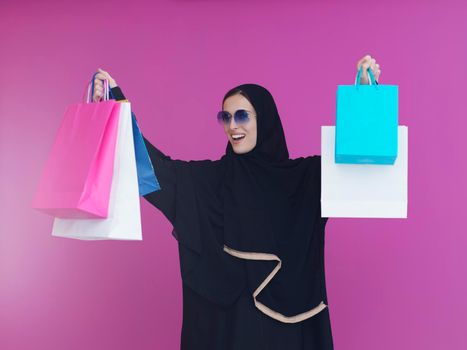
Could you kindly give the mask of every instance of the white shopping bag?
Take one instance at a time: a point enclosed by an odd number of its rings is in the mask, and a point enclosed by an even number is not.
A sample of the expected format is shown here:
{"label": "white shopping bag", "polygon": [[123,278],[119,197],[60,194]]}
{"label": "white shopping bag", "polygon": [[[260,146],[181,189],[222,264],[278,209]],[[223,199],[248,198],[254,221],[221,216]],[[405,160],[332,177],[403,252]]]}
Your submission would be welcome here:
{"label": "white shopping bag", "polygon": [[69,219],[55,218],[51,235],[85,240],[100,240],[105,239],[128,240],[142,240],[142,236],[140,206],[137,172],[133,139],[131,108],[130,102],[121,102],[118,131],[115,154],[114,169],[111,187],[108,217],[103,219]]}
{"label": "white shopping bag", "polygon": [[407,191],[408,169],[408,126],[398,126],[398,155],[393,165],[362,164],[335,164],[335,126],[321,126],[321,217],[385,218],[407,218]]}

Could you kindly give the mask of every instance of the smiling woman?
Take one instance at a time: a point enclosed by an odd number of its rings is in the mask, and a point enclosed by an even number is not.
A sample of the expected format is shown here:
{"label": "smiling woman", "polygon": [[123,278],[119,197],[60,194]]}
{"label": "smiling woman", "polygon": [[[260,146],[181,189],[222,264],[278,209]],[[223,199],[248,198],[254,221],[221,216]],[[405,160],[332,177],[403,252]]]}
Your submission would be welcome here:
{"label": "smiling woman", "polygon": [[[181,350],[276,350],[333,349],[333,344],[324,272],[324,249],[326,217],[321,217],[321,157],[317,155],[290,159],[280,117],[273,97],[267,89],[257,84],[242,84],[228,91],[222,101],[222,109],[217,116],[228,139],[225,154],[218,160],[187,161],[171,159],[143,137],[161,189],[148,194],[143,197],[163,213],[173,226],[172,234],[178,241],[183,293],[183,320],[181,338]],[[101,70],[96,77],[95,102],[102,96],[102,79],[108,79],[113,94],[118,101],[126,99],[121,90],[107,72]],[[358,62],[357,67],[371,68],[377,79],[380,72],[377,62],[368,55]],[[368,77],[361,75],[362,83]]]}
{"label": "smiling woman", "polygon": [[225,95],[223,102],[223,110],[218,115],[218,120],[223,123],[224,131],[232,145],[234,152],[240,154],[246,153],[252,150],[256,145],[257,135],[256,112],[249,99],[247,94],[243,91],[239,89],[232,89]]}

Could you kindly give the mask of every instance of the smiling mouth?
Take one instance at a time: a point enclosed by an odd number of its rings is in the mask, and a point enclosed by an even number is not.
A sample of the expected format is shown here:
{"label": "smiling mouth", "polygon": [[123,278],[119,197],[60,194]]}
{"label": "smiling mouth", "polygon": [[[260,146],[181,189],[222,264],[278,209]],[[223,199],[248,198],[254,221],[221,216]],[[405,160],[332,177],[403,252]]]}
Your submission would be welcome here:
{"label": "smiling mouth", "polygon": [[244,139],[246,135],[244,134],[237,134],[235,135],[231,135],[232,139],[235,141]]}

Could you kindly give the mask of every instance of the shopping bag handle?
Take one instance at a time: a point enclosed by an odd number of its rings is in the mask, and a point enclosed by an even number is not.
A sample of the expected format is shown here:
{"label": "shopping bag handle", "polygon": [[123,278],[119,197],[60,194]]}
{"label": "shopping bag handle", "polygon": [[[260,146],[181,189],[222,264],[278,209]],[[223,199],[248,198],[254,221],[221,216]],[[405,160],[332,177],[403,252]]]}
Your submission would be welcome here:
{"label": "shopping bag handle", "polygon": [[[91,103],[92,101],[92,97],[94,94],[94,83],[95,77],[98,73],[97,71],[92,77],[91,81],[89,83],[88,82],[86,103]],[[100,99],[98,102],[103,101],[101,100],[106,101],[110,99],[110,97],[114,97],[109,87],[109,83],[107,79],[103,79],[104,90],[104,94]]]}
{"label": "shopping bag handle", "polygon": [[[367,70],[369,74],[370,78],[370,85],[378,85],[378,83],[375,78],[371,69],[368,66]],[[362,72],[362,66],[361,64],[357,73],[355,83],[356,86],[360,85],[360,79]]]}

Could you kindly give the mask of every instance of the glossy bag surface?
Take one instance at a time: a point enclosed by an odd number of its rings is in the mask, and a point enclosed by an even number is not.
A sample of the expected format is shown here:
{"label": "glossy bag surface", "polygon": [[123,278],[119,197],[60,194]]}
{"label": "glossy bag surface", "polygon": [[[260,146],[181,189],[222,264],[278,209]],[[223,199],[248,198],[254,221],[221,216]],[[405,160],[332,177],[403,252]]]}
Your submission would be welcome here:
{"label": "glossy bag surface", "polygon": [[336,103],[336,124],[335,163],[360,164],[394,164],[397,157],[398,139],[398,86],[377,84],[372,73],[368,70],[372,83],[368,85],[359,85],[361,68],[356,79],[355,85],[339,85],[337,90]]}
{"label": "glossy bag surface", "polygon": [[120,105],[115,101],[109,100],[101,102],[72,104],[66,110],[53,145],[44,168],[33,202],[33,207],[55,217],[70,218],[102,218],[108,215],[109,200],[112,177]]}

